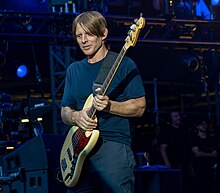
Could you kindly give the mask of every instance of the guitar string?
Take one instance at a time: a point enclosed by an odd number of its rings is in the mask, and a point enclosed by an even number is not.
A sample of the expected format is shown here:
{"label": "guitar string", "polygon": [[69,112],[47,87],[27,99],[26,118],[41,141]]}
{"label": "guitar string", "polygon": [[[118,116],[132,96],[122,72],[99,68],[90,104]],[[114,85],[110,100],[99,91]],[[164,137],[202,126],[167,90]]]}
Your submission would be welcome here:
{"label": "guitar string", "polygon": [[[71,143],[69,145],[67,149],[69,149],[72,153],[77,144],[77,140],[78,142],[83,133],[82,130],[78,129],[77,130],[74,134],[73,138],[71,139]],[[68,152],[66,150],[64,157],[65,158],[69,158]],[[77,132],[78,131],[80,132]]]}

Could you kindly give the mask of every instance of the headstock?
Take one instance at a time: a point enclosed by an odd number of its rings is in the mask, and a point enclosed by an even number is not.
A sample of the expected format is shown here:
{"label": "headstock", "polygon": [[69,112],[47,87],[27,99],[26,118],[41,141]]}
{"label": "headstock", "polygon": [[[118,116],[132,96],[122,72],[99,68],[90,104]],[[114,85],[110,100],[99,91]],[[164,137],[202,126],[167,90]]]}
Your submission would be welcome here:
{"label": "headstock", "polygon": [[125,40],[125,43],[124,48],[127,49],[131,46],[135,46],[138,39],[139,34],[141,29],[144,28],[145,24],[145,18],[142,17],[142,14],[141,14],[139,19],[135,19],[133,24],[130,26],[130,30],[128,31],[128,35]]}

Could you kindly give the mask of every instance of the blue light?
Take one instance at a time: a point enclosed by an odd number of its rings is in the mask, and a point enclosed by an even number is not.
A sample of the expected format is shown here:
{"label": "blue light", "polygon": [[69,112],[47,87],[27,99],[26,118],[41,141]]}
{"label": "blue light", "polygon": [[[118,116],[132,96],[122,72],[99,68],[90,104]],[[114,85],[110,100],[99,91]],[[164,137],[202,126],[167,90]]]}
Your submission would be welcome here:
{"label": "blue light", "polygon": [[17,68],[17,76],[20,78],[22,78],[26,76],[27,74],[27,69],[26,65],[23,64],[21,65]]}
{"label": "blue light", "polygon": [[220,4],[220,0],[211,0],[211,4],[214,6],[216,6]]}

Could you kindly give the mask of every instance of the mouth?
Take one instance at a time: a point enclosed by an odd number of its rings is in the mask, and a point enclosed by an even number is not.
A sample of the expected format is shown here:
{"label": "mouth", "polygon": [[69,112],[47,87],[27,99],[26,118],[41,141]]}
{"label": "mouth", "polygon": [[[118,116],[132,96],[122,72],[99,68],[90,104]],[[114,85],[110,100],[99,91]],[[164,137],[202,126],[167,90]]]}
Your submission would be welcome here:
{"label": "mouth", "polygon": [[82,46],[83,50],[88,50],[92,47],[90,46],[83,46],[83,48]]}

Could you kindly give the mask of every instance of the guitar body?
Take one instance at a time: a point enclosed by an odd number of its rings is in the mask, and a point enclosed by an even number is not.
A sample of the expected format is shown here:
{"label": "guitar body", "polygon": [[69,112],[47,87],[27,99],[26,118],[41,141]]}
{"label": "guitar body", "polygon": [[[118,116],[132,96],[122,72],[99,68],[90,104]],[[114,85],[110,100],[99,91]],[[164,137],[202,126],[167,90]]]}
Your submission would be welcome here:
{"label": "guitar body", "polygon": [[[84,161],[86,157],[93,148],[97,142],[99,137],[99,131],[97,130],[89,131],[85,131],[81,129],[77,126],[73,126],[69,131],[66,137],[60,153],[60,161],[61,171],[63,179],[64,182],[67,187],[74,187],[78,181],[80,176]],[[91,106],[91,105],[93,98],[91,94],[86,101],[84,108]]]}

